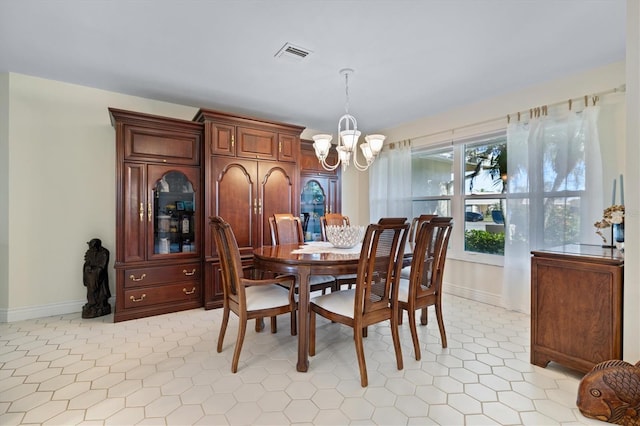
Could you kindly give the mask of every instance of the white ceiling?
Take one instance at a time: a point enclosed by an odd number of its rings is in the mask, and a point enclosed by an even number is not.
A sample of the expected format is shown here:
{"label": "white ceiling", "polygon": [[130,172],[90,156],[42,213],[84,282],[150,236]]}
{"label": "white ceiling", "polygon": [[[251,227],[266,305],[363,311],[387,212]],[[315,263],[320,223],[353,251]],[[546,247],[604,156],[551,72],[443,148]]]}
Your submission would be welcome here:
{"label": "white ceiling", "polygon": [[[346,67],[356,69],[349,81],[350,109],[363,133],[369,133],[570,74],[623,60],[625,55],[625,0],[288,0],[0,0],[0,72],[14,72],[190,106],[211,108],[304,126],[334,134],[345,104],[344,78],[337,71]],[[276,52],[287,42],[313,51],[304,61],[275,59]]]}

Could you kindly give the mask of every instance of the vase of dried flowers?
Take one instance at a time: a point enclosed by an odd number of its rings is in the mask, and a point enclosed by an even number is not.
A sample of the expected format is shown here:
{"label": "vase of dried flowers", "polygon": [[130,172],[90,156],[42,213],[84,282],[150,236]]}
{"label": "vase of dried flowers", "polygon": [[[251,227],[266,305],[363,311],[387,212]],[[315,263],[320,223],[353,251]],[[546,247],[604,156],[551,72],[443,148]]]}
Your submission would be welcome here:
{"label": "vase of dried flowers", "polygon": [[[596,232],[603,240],[605,244],[603,247],[614,247],[616,242],[620,243],[624,243],[624,223],[625,209],[624,205],[612,205],[604,210],[602,219],[594,224],[596,228]],[[611,226],[611,238],[610,245],[606,245],[607,241],[606,237],[602,233],[603,229],[609,228]]]}

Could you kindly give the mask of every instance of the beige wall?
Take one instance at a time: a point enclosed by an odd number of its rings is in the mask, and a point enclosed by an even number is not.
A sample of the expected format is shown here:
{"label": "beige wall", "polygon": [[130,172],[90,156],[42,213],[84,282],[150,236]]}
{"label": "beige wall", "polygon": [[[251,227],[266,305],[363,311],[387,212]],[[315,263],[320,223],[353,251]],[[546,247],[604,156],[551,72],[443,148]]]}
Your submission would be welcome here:
{"label": "beige wall", "polygon": [[[6,265],[0,274],[0,293],[3,297],[0,307],[0,322],[79,311],[87,299],[82,280],[83,256],[88,247],[86,242],[95,237],[102,239],[103,245],[111,251],[111,266],[115,255],[115,134],[106,108],[115,107],[191,120],[197,109],[11,73],[2,75],[1,83],[7,81],[10,89],[2,108],[9,107],[8,129],[7,155],[2,155],[3,160],[9,158],[9,167],[0,169],[8,177],[0,180],[9,189],[1,191],[0,202],[6,196],[9,202],[0,204],[0,265]],[[8,217],[8,238],[4,238],[2,218]],[[110,285],[113,294],[115,280],[110,267]],[[4,144],[0,138],[0,153],[5,153]]]}
{"label": "beige wall", "polygon": [[9,237],[8,200],[9,194],[9,85],[9,78],[8,74],[0,74],[0,100],[5,100],[0,102],[0,310],[7,310],[9,301],[8,275],[9,269],[9,249],[8,251]]}

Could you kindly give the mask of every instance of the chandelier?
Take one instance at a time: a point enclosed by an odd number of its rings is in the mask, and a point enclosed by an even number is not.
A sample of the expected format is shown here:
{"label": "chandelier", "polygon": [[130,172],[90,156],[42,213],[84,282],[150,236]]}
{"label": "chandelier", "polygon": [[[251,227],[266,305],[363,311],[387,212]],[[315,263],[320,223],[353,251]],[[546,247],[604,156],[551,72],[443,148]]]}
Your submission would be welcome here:
{"label": "chandelier", "polygon": [[345,77],[345,91],[346,95],[345,114],[339,119],[338,126],[338,141],[336,146],[337,154],[337,162],[332,165],[326,162],[331,145],[332,135],[328,134],[319,134],[312,137],[314,141],[313,146],[317,157],[325,170],[335,170],[341,163],[343,167],[343,171],[347,169],[353,158],[353,163],[357,170],[364,171],[372,164],[382,148],[385,136],[377,134],[365,136],[365,142],[360,145],[360,149],[367,164],[361,164],[358,160],[358,156],[357,152],[358,142],[361,133],[357,128],[357,120],[348,112],[349,104],[349,98],[348,81],[349,75],[355,71],[349,68],[345,68],[338,72]]}

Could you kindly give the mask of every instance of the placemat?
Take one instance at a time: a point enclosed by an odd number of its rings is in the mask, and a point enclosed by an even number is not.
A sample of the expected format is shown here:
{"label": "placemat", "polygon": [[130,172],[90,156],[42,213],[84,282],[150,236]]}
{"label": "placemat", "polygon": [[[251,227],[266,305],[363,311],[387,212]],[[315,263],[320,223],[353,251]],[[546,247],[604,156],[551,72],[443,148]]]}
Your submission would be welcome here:
{"label": "placemat", "polygon": [[347,249],[343,248],[339,248],[335,247],[329,242],[319,241],[321,242],[310,242],[306,243],[298,249],[292,251],[291,253],[296,254],[304,254],[323,253],[346,254],[360,254],[361,248],[361,243],[352,248]]}

